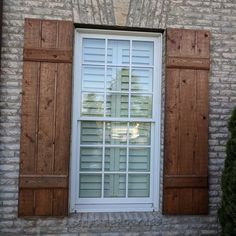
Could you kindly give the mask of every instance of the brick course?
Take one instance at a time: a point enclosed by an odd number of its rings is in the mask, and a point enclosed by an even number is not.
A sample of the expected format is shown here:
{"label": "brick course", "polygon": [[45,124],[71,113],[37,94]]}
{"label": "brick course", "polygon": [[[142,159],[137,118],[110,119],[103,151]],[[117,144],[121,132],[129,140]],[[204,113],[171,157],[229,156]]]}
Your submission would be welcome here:
{"label": "brick course", "polygon": [[[50,218],[44,219],[17,219],[18,189],[19,160],[20,115],[21,95],[23,38],[23,26],[25,17],[49,19],[62,19],[85,23],[116,25],[114,0],[4,0],[3,15],[3,33],[2,62],[0,88],[0,107],[1,111],[0,124],[0,235],[79,235],[83,236],[92,235],[114,236],[123,235],[135,236],[140,235],[217,235],[219,230],[216,214],[220,199],[220,178],[225,156],[225,144],[228,136],[227,123],[230,113],[236,102],[236,1],[230,0],[130,0],[127,18],[123,22],[128,26],[163,28],[169,27],[201,29],[208,29],[211,33],[211,67],[209,85],[210,104],[209,119],[209,216],[176,216],[166,217],[157,212],[143,213],[87,213],[73,214],[69,217],[61,219]],[[163,92],[165,85],[163,72]]]}

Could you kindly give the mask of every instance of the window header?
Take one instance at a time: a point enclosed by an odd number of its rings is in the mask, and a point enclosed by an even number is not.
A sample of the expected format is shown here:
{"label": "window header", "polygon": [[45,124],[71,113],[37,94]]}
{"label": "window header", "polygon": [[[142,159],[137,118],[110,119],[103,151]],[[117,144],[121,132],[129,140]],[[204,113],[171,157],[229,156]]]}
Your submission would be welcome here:
{"label": "window header", "polygon": [[138,27],[120,26],[108,25],[104,25],[88,24],[76,23],[74,24],[75,28],[85,29],[106,30],[110,30],[115,31],[111,33],[114,34],[116,30],[117,31],[127,31],[132,32],[149,33],[147,32],[154,33],[159,33],[163,34],[165,30],[163,29]]}

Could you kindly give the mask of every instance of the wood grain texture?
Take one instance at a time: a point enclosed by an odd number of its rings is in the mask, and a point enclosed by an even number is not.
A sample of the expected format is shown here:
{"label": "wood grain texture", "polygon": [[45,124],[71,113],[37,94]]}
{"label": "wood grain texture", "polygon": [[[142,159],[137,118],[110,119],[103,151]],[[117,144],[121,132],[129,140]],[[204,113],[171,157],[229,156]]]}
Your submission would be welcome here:
{"label": "wood grain texture", "polygon": [[165,179],[165,186],[166,188],[177,187],[175,188],[179,187],[182,188],[182,187],[186,188],[199,187],[207,187],[208,185],[208,181],[206,176],[201,176],[203,177],[197,176],[188,176],[180,175],[182,176],[175,175],[167,176],[166,174]]}
{"label": "wood grain texture", "polygon": [[202,30],[167,29],[167,46],[166,50],[167,54],[166,75],[166,95],[165,134],[165,139],[164,150],[165,154],[164,165],[164,181],[163,210],[164,214],[207,214],[208,210],[208,73],[210,64],[209,41],[209,32]]}
{"label": "wood grain texture", "polygon": [[40,66],[39,63],[31,62],[25,62],[23,69],[24,73],[24,77],[22,87],[23,90],[22,95],[21,118],[21,136],[20,147],[21,145],[20,154],[21,158],[20,159],[20,174],[29,174],[35,172],[35,154],[37,146],[37,139],[36,135],[37,123],[37,102],[38,104],[37,96]]}
{"label": "wood grain texture", "polygon": [[54,96],[55,82],[56,64],[48,63],[41,63],[40,90],[39,88],[40,97],[39,95],[38,126],[38,146],[37,155],[38,153],[37,160],[37,173],[42,174],[47,174],[52,173],[54,152],[54,106],[56,97]]}
{"label": "wood grain texture", "polygon": [[[71,94],[72,88],[72,84],[68,81],[70,81],[72,76],[71,71],[71,64],[62,63],[58,65],[57,77],[58,76],[56,88],[56,98],[57,96],[56,104],[56,108],[60,107],[60,109],[56,109],[55,116],[56,120],[55,129],[55,151],[53,167],[53,172],[56,174],[68,174],[69,159],[64,157],[70,152],[70,125],[69,121],[71,120],[71,101],[72,97]],[[65,106],[62,104],[68,104]]]}
{"label": "wood grain texture", "polygon": [[68,177],[66,174],[65,176],[59,175],[60,176],[52,175],[46,175],[48,176],[42,175],[33,175],[35,176],[29,175],[21,175],[19,186],[22,188],[67,188],[68,182]]}
{"label": "wood grain texture", "polygon": [[167,62],[167,67],[170,68],[181,68],[192,69],[196,69],[209,70],[210,66],[210,63],[209,59],[205,58],[195,58],[181,57],[183,58],[177,57],[168,57]]}
{"label": "wood grain texture", "polygon": [[195,71],[186,69],[180,71],[180,86],[179,91],[180,95],[180,99],[179,106],[180,104],[179,113],[179,142],[178,165],[178,174],[192,174],[193,170],[193,161],[195,154],[195,139],[196,135],[195,128],[195,122],[196,122],[195,118],[196,106],[195,108],[196,100],[196,88]]}
{"label": "wood grain texture", "polygon": [[30,216],[34,215],[34,190],[30,189],[24,189],[20,188],[19,195],[19,207],[18,214],[21,216]]}
{"label": "wood grain texture", "polygon": [[68,170],[70,151],[70,124],[71,102],[71,87],[72,79],[71,72],[73,33],[73,22],[49,20],[26,19],[25,24],[24,63],[24,74],[22,90],[21,143],[20,169],[19,186],[20,190],[19,201],[19,216],[62,216],[67,215],[68,206]]}
{"label": "wood grain texture", "polygon": [[178,110],[179,112],[180,98],[179,90],[180,84],[180,80],[179,78],[180,74],[180,70],[178,69],[169,69],[167,72],[166,82],[166,86],[168,89],[166,91],[166,99],[165,108],[166,116],[169,118],[165,120],[165,134],[164,138],[165,142],[164,148],[166,160],[165,165],[165,169],[167,173],[172,174],[177,174],[178,172],[178,168],[179,138],[179,115]]}
{"label": "wood grain texture", "polygon": [[37,216],[53,216],[52,207],[53,198],[52,191],[54,190],[48,189],[36,189],[35,191],[34,189],[35,197],[35,210],[34,214]]}
{"label": "wood grain texture", "polygon": [[23,58],[24,56],[24,61],[33,61],[58,63],[61,62],[65,62],[71,63],[72,61],[72,52],[71,50],[49,49],[31,49],[26,48],[24,51]]}
{"label": "wood grain texture", "polygon": [[66,212],[68,212],[68,193],[67,189],[59,189],[57,188],[53,190],[53,204],[52,206],[53,216],[60,216],[65,215]]}

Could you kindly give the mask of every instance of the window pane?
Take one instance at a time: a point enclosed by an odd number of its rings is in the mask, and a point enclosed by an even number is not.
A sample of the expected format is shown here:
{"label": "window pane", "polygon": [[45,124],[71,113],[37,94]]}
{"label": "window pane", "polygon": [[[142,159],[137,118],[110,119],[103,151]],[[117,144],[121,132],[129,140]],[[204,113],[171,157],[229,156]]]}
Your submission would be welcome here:
{"label": "window pane", "polygon": [[82,111],[82,116],[103,116],[104,112],[104,95],[101,93],[94,93],[90,92],[92,93],[82,93],[82,108],[81,113]]}
{"label": "window pane", "polygon": [[129,89],[129,68],[127,67],[107,67],[107,80],[106,85],[108,90],[117,91],[128,91]]}
{"label": "window pane", "polygon": [[149,197],[150,187],[150,175],[148,174],[129,174],[128,179],[128,197]]}
{"label": "window pane", "polygon": [[128,117],[128,94],[113,93],[109,93],[108,95],[107,93],[106,110],[106,116],[109,117]]}
{"label": "window pane", "polygon": [[131,95],[131,111],[130,113],[131,117],[136,117],[151,118],[152,116],[152,95]]}
{"label": "window pane", "polygon": [[131,91],[140,92],[152,92],[152,87],[153,73],[153,69],[145,68],[133,68],[132,70],[131,87]]}
{"label": "window pane", "polygon": [[104,66],[83,66],[82,69],[82,90],[96,90],[103,91],[104,89],[104,80],[105,70]]}
{"label": "window pane", "polygon": [[103,39],[98,39],[84,38],[83,41],[83,51],[82,58],[83,63],[105,63],[105,40]]}
{"label": "window pane", "polygon": [[105,135],[106,140],[106,144],[117,145],[123,144],[124,146],[127,142],[127,132],[128,130],[127,123],[123,122],[106,122]]}
{"label": "window pane", "polygon": [[104,197],[125,197],[126,185],[126,179],[125,174],[105,174],[104,177]]}
{"label": "window pane", "polygon": [[129,171],[149,171],[150,169],[150,149],[148,148],[130,148],[129,151]]}
{"label": "window pane", "polygon": [[132,64],[138,64],[149,65],[153,65],[153,56],[154,46],[153,42],[139,41],[133,41],[132,44]]}
{"label": "window pane", "polygon": [[150,145],[151,131],[151,127],[150,123],[132,122],[131,124],[130,122],[129,133],[129,143],[132,145]]}
{"label": "window pane", "polygon": [[126,155],[127,151],[126,148],[105,148],[105,171],[125,171],[126,169]]}
{"label": "window pane", "polygon": [[79,197],[84,198],[90,198],[101,197],[102,179],[102,175],[100,174],[80,174],[80,180],[79,193]]}
{"label": "window pane", "polygon": [[107,59],[107,63],[112,64],[127,64],[129,63],[130,53],[130,41],[126,40],[108,40],[108,46]]}
{"label": "window pane", "polygon": [[90,147],[89,148],[81,147],[80,152],[80,170],[83,171],[101,171],[102,169],[102,148],[98,148]]}
{"label": "window pane", "polygon": [[103,124],[102,122],[88,121],[82,121],[81,124],[81,135],[80,140],[81,144],[91,145],[94,144],[102,144],[103,138]]}

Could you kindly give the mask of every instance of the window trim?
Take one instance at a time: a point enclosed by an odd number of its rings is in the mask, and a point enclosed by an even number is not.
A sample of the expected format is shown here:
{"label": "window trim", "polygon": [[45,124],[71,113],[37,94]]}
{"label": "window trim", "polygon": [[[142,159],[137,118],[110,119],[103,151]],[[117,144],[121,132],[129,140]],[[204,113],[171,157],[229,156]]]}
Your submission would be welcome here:
{"label": "window trim", "polygon": [[[160,151],[161,111],[161,79],[162,71],[161,73],[162,65],[162,34],[158,33],[148,32],[120,31],[111,31],[113,35],[109,35],[111,32],[106,30],[96,30],[86,29],[75,29],[74,53],[73,70],[73,91],[72,114],[71,154],[70,173],[70,203],[69,201],[70,208],[70,212],[104,212],[104,207],[111,204],[114,205],[106,209],[105,211],[115,212],[134,211],[159,211],[160,185]],[[78,75],[80,74],[81,68],[81,59],[80,61],[81,54],[79,50],[82,48],[82,37],[98,38],[121,39],[126,39],[130,40],[130,37],[135,37],[135,40],[154,41],[154,51],[156,52],[154,56],[153,71],[153,91],[157,92],[152,92],[153,96],[153,114],[152,118],[135,118],[111,118],[99,117],[93,118],[83,117],[79,117],[79,114],[81,102],[74,102],[76,101],[80,101],[81,91],[81,81]],[[79,161],[77,157],[78,153],[79,131],[79,124],[78,120],[99,120],[104,121],[108,120],[133,122],[138,121],[147,122],[151,122],[151,130],[153,130],[151,137],[151,148],[152,148],[150,165],[151,165],[150,173],[151,177],[150,186],[150,198],[138,198],[120,199],[119,203],[114,203],[114,199],[110,198],[106,198],[106,203],[96,198],[86,199],[87,204],[82,205],[78,205],[77,199],[78,181],[78,171],[77,173]],[[96,199],[96,204],[92,203]],[[154,146],[153,140],[155,140],[155,144]],[[156,182],[152,181],[156,178]]]}

